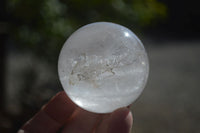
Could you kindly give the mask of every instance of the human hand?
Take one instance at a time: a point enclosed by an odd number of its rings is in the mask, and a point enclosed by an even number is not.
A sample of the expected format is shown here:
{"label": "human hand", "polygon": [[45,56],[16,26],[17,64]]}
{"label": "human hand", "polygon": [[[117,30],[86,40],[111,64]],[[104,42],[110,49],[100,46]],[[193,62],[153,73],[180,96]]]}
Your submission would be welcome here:
{"label": "human hand", "polygon": [[45,105],[42,108],[34,117],[27,122],[22,127],[18,132],[19,133],[59,133],[57,132],[66,133],[129,133],[131,129],[133,120],[132,115],[129,109],[127,108],[122,108],[108,114],[97,114],[86,111],[80,108],[73,103],[67,96],[63,90],[62,92],[60,92],[55,96]]}

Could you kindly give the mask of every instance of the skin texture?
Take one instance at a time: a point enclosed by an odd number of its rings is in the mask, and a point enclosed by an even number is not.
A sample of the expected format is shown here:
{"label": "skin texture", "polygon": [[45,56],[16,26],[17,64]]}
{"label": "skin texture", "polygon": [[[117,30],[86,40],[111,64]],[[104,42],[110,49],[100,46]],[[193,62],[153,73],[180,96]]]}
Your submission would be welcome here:
{"label": "skin texture", "polygon": [[39,112],[23,125],[21,129],[17,132],[20,133],[130,133],[132,125],[133,117],[132,119],[132,114],[128,108],[121,108],[109,114],[97,114],[86,111],[76,106],[67,96],[64,91],[57,93],[47,104],[43,106]]}

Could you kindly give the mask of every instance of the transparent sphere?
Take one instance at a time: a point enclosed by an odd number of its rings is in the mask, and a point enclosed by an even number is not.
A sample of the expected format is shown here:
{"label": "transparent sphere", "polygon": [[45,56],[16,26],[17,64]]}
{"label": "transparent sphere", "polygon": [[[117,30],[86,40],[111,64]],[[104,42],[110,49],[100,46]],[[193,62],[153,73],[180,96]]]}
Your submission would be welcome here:
{"label": "transparent sphere", "polygon": [[136,100],[143,90],[145,86],[148,76],[149,66],[148,62],[148,58],[142,43],[135,34],[125,27],[117,24],[105,22],[97,22],[82,27],[72,34],[65,43],[62,49],[59,57],[58,66],[58,71],[60,80],[63,87],[65,91],[71,100],[76,104],[82,108],[89,111],[97,113],[106,113],[111,112],[121,107],[124,107],[129,105]]}

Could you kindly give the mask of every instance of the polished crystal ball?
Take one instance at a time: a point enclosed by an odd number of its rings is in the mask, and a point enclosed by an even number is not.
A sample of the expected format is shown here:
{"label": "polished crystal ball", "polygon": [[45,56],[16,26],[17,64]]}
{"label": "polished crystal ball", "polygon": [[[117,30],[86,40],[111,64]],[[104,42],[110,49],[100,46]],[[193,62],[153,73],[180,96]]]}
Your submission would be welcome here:
{"label": "polished crystal ball", "polygon": [[143,90],[147,81],[149,69],[148,58],[142,43],[134,33],[127,28],[117,24],[106,22],[97,22],[82,27],[72,34],[65,43],[60,53],[58,64],[58,71],[60,80],[63,87],[65,91],[71,100],[80,107],[88,111],[99,113],[108,113],[113,111],[121,107],[125,107],[131,104],[136,100]]}

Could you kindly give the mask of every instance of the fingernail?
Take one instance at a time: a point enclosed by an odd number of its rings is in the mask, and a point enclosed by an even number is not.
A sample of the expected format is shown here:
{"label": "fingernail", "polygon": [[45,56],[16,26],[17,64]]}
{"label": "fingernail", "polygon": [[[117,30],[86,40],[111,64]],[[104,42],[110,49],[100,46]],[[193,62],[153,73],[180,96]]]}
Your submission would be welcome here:
{"label": "fingernail", "polygon": [[21,129],[16,133],[25,133],[25,131]]}
{"label": "fingernail", "polygon": [[114,113],[112,116],[109,127],[108,132],[109,133],[129,133],[131,130],[133,118],[132,120],[132,114],[130,110],[126,108],[123,108],[115,112]]}

